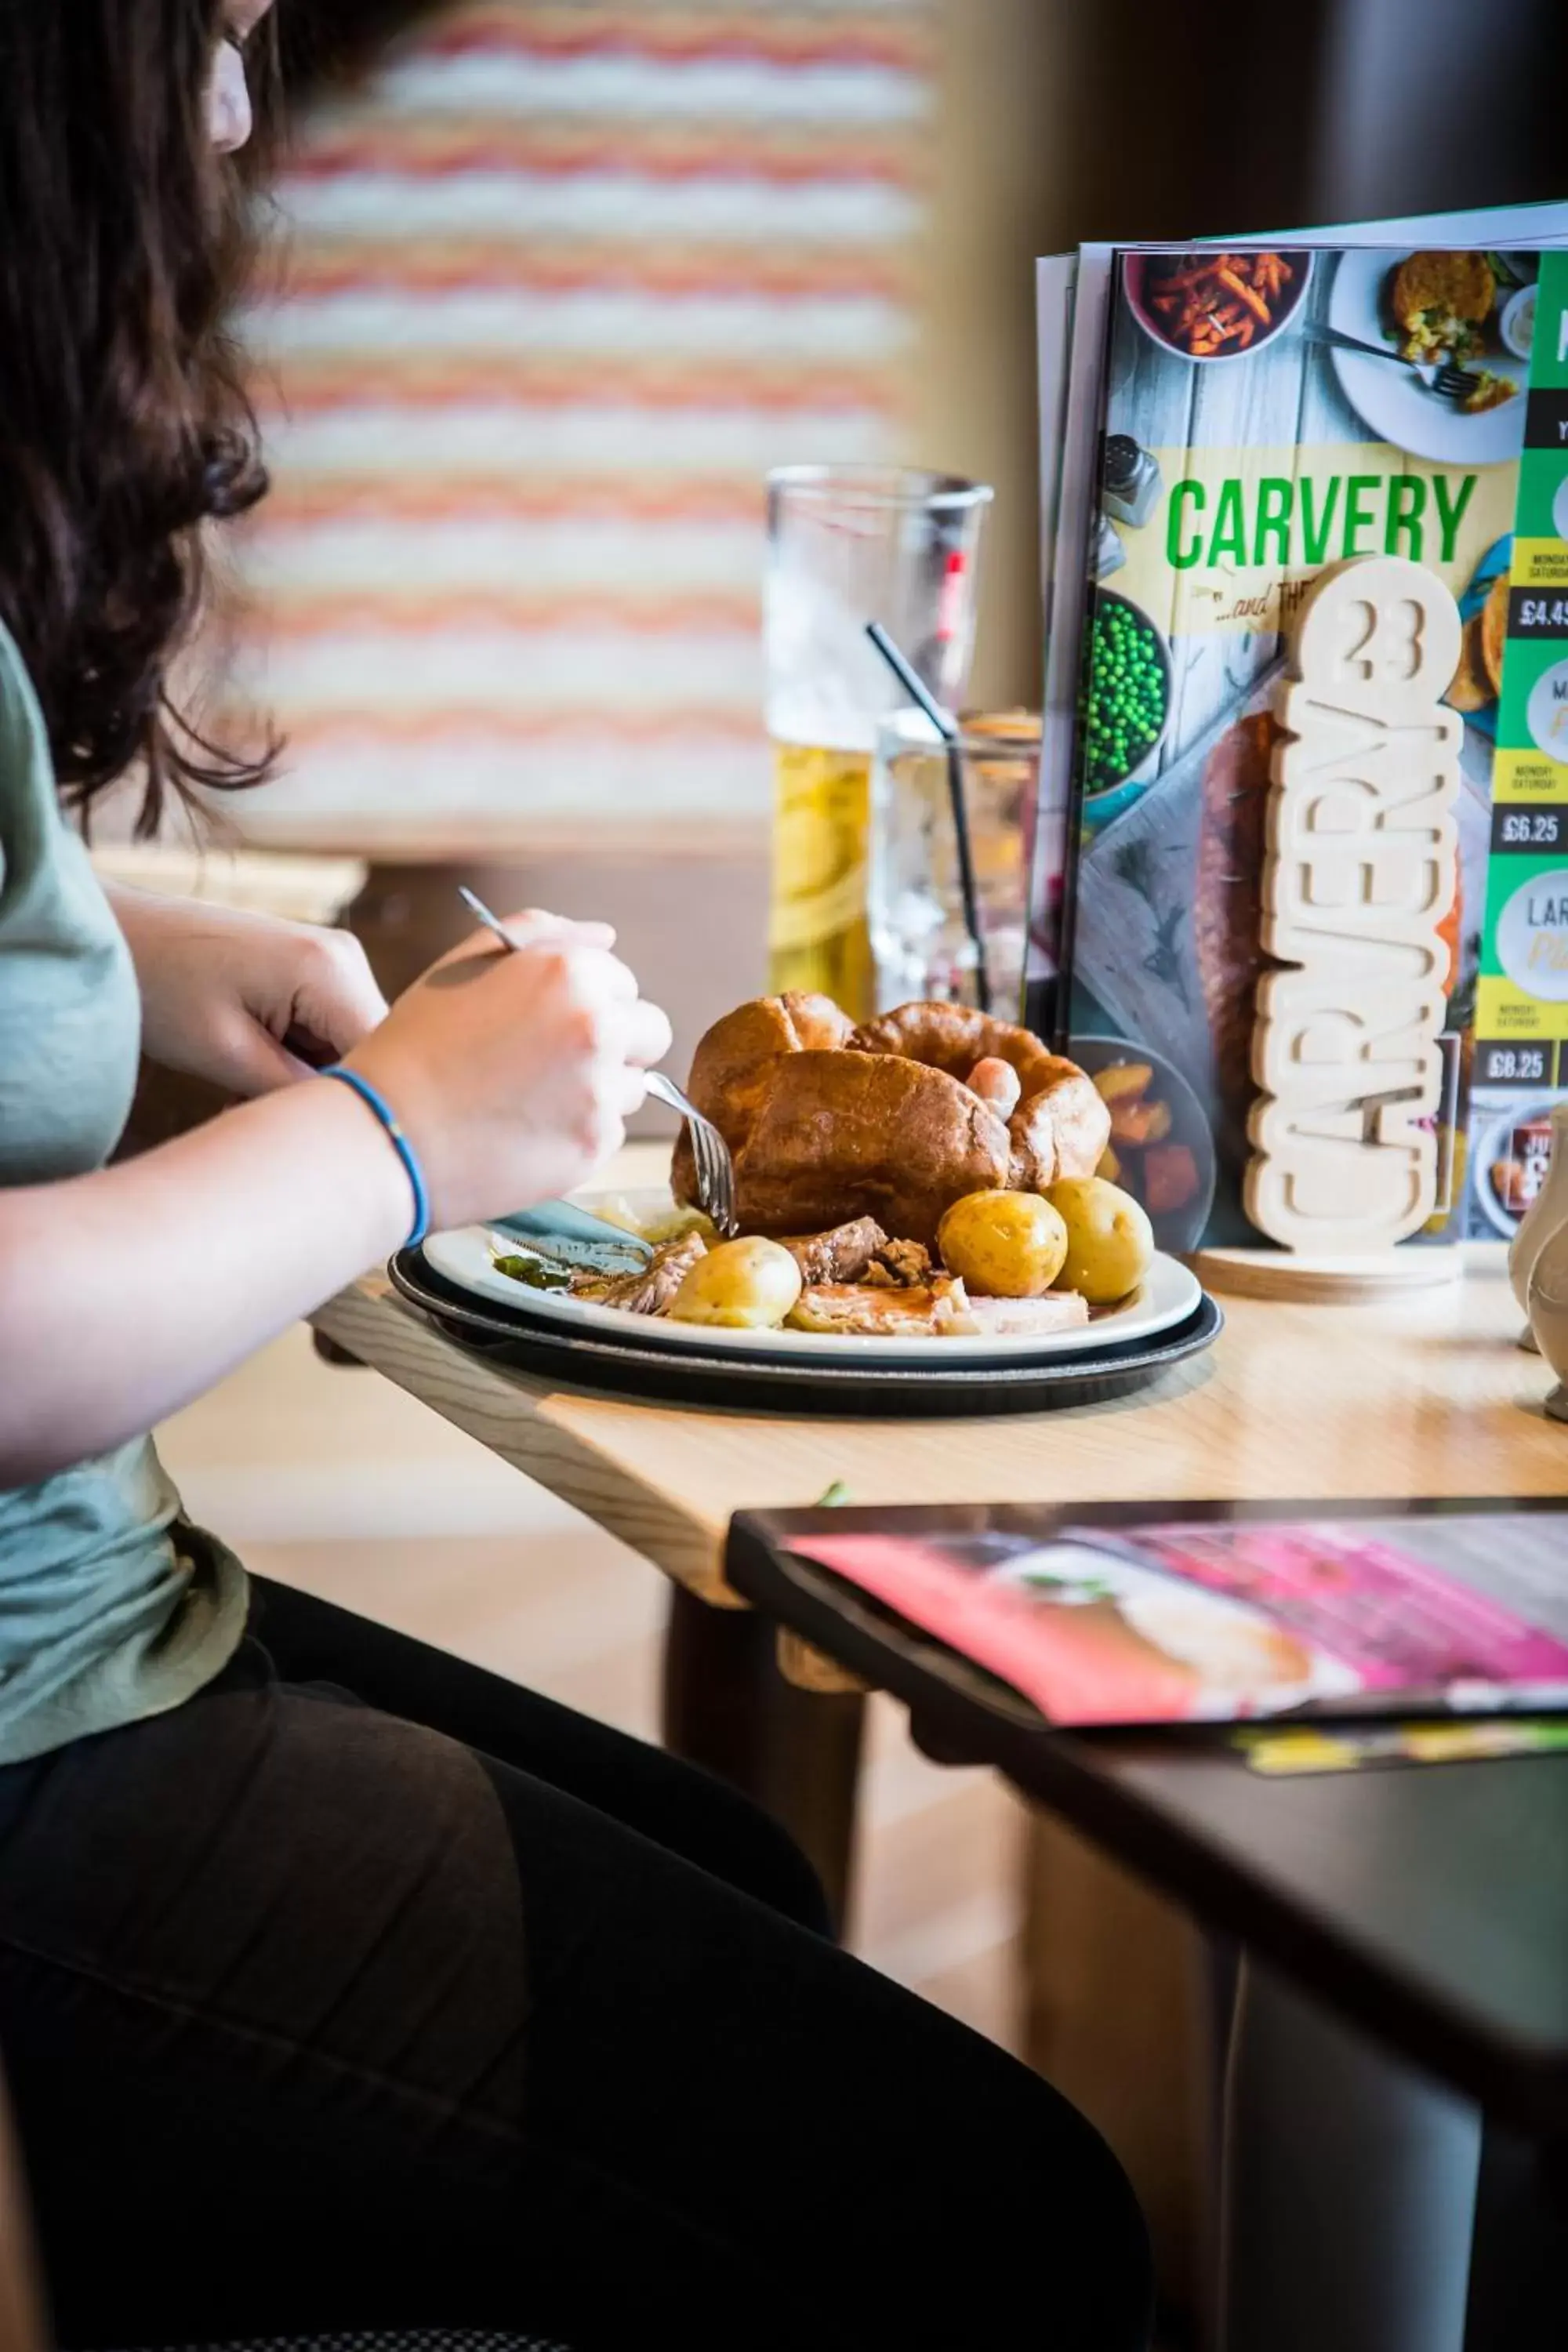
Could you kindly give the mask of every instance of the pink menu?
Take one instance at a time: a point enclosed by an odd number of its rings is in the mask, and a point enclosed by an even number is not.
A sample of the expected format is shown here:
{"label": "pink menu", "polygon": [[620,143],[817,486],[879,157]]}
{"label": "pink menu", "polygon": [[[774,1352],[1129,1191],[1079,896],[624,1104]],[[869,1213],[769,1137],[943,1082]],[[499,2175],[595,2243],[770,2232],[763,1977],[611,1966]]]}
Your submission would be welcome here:
{"label": "pink menu", "polygon": [[1163,1516],[1146,1523],[1058,1515],[1036,1533],[1013,1527],[952,1535],[868,1526],[789,1538],[790,1549],[835,1570],[916,1625],[1022,1691],[1054,1722],[1075,1725],[1247,1718],[1293,1710],[1390,1712],[1413,1705],[1476,1711],[1568,1706],[1568,1516],[1479,1511],[1473,1515],[1237,1522]]}

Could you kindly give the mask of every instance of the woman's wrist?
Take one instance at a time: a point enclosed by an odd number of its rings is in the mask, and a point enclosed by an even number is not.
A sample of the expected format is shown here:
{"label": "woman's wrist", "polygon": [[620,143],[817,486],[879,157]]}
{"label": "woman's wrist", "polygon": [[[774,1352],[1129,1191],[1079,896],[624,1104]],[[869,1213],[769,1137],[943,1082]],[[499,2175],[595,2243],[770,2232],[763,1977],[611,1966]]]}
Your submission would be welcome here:
{"label": "woman's wrist", "polygon": [[394,1149],[407,1179],[414,1214],[404,1245],[410,1249],[423,1243],[431,1227],[430,1193],[421,1160],[388,1098],[363,1072],[345,1063],[326,1066],[320,1075],[347,1087],[375,1118]]}
{"label": "woman's wrist", "polygon": [[364,1265],[380,1263],[405,1244],[416,1220],[417,1204],[408,1171],[383,1122],[355,1090],[322,1074],[288,1091],[310,1118],[341,1183],[345,1201],[363,1208],[366,1228]]}

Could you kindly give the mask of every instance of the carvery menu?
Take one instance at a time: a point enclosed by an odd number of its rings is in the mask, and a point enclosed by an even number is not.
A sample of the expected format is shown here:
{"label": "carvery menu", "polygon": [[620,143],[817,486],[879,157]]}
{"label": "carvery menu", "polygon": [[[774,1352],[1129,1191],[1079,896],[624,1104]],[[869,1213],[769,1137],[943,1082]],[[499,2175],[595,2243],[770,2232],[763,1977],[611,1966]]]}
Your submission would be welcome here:
{"label": "carvery menu", "polygon": [[[1042,347],[1067,341],[1073,399],[1049,394],[1060,459],[1049,469],[1047,726],[1040,806],[1070,830],[1057,1026],[1092,1068],[1117,1054],[1140,1066],[1139,1118],[1153,1114],[1189,1147],[1188,1197],[1152,1202],[1163,1246],[1259,1241],[1245,1211],[1257,984],[1268,965],[1259,922],[1279,685],[1294,615],[1323,568],[1369,555],[1401,554],[1430,569],[1459,602],[1464,651],[1445,699],[1464,722],[1458,803],[1458,887],[1447,923],[1446,1088],[1436,1120],[1441,1176],[1436,1212],[1417,1242],[1511,1234],[1541,1180],[1552,1107],[1568,1078],[1568,256],[1560,208],[1360,229],[1214,247],[1082,250],[1069,323],[1042,309]],[[1112,1130],[1121,1180],[1139,1191],[1144,1161],[1127,1119]]]}
{"label": "carvery menu", "polygon": [[1023,1694],[1054,1724],[1078,1727],[1393,1714],[1536,1712],[1568,1707],[1568,1517],[1558,1506],[1537,1509],[1475,1503],[1354,1507],[1084,1506],[1063,1511],[995,1510],[942,1528],[940,1512],[846,1510],[830,1528],[771,1526],[772,1543],[823,1568]]}

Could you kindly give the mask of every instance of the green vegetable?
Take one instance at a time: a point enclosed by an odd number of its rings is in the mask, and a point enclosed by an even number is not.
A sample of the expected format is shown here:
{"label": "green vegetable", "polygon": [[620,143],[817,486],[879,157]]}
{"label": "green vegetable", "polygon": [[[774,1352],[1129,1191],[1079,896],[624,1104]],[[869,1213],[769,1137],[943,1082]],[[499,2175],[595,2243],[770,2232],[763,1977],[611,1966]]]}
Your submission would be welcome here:
{"label": "green vegetable", "polygon": [[495,1270],[508,1277],[539,1289],[552,1291],[571,1288],[571,1276],[566,1270],[534,1256],[495,1255],[491,1260]]}
{"label": "green vegetable", "polygon": [[842,1479],[835,1478],[817,1499],[814,1507],[838,1507],[849,1500],[849,1489]]}
{"label": "green vegetable", "polygon": [[1150,622],[1120,599],[1105,598],[1099,603],[1093,619],[1081,715],[1084,790],[1089,793],[1106,791],[1123,782],[1138,765],[1162,731],[1167,712],[1167,688],[1160,642]]}

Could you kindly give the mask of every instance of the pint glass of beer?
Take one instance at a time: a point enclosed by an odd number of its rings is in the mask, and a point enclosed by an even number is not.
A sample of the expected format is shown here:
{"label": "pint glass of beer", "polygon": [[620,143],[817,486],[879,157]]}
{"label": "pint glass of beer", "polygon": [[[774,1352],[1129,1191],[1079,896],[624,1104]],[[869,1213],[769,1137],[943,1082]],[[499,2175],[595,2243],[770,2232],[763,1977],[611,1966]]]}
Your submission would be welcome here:
{"label": "pint glass of beer", "polygon": [[976,559],[989,488],[954,477],[894,468],[797,467],[769,477],[769,551],[764,605],[768,730],[774,751],[774,805],[769,950],[769,988],[823,991],[857,1019],[871,1013],[873,987],[867,906],[867,862],[871,770],[879,719],[904,698],[864,634],[868,621],[880,620],[941,701],[952,709],[962,705],[973,647]]}

